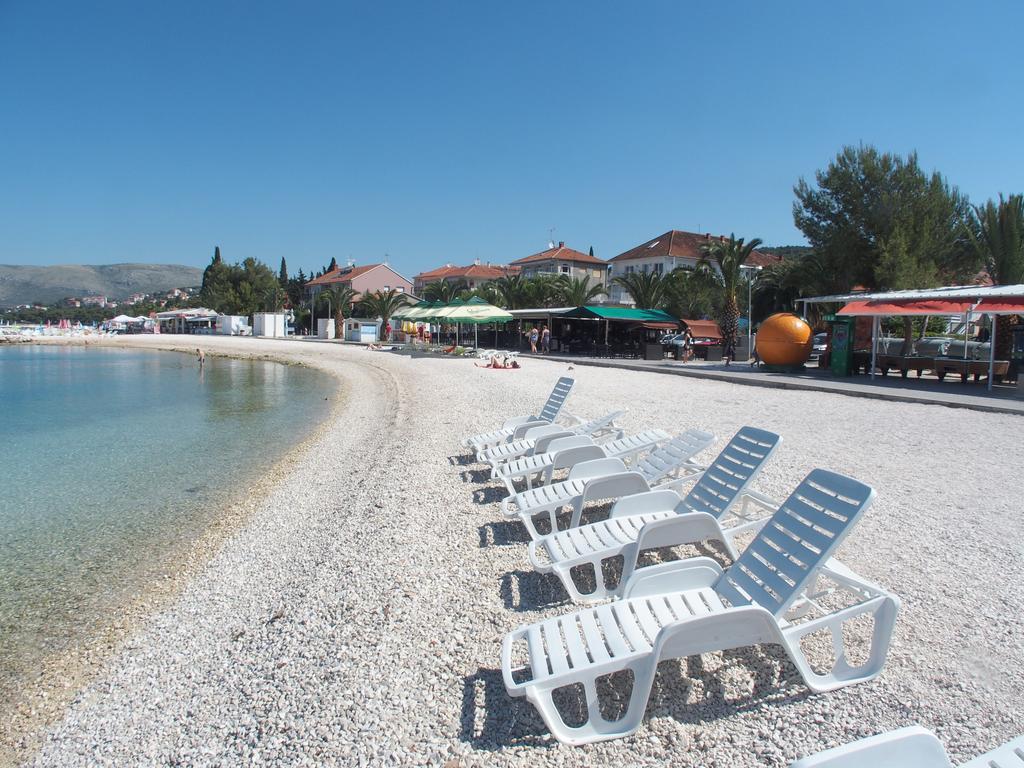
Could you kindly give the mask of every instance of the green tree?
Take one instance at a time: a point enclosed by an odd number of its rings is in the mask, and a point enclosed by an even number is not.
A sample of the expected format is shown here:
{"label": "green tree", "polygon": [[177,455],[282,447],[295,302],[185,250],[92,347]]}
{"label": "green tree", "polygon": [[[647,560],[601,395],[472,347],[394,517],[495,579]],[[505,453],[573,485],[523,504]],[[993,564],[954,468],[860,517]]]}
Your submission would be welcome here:
{"label": "green tree", "polygon": [[590,275],[579,278],[572,278],[568,275],[560,275],[559,280],[559,288],[560,292],[559,301],[565,305],[573,307],[587,305],[593,300],[604,294],[604,286],[600,283],[590,286]]}
{"label": "green tree", "polygon": [[[1001,194],[998,203],[992,200],[973,209],[968,229],[972,245],[985,266],[993,282],[998,285],[1014,285],[1024,283],[1024,196],[1017,194],[1004,199]],[[1009,359],[1012,343],[1010,329],[1017,321],[1016,316],[1000,315],[997,320],[995,331],[995,355],[1001,359]]]}
{"label": "green tree", "polygon": [[337,269],[337,262],[335,257],[332,257],[331,261],[324,271],[325,274],[333,271]]}
{"label": "green tree", "polygon": [[613,282],[625,289],[629,293],[638,309],[657,309],[661,307],[664,301],[667,284],[666,278],[661,273],[651,272],[633,272],[614,278]]}
{"label": "green tree", "polygon": [[406,305],[407,301],[407,295],[394,289],[390,289],[385,292],[378,291],[363,295],[360,304],[363,311],[367,317],[376,317],[381,319],[381,325],[382,329],[387,325],[390,319],[397,310]]}
{"label": "green tree", "polygon": [[430,301],[440,301],[446,304],[450,303],[457,298],[464,291],[468,289],[468,285],[465,281],[460,279],[451,281],[441,280],[430,283],[424,288],[424,298]]}
{"label": "green tree", "polygon": [[[871,290],[925,288],[964,281],[975,273],[980,261],[970,245],[965,225],[972,213],[967,199],[947,183],[938,172],[928,175],[920,168],[915,152],[905,158],[881,152],[871,146],[845,147],[826,170],[816,173],[816,187],[801,179],[795,187],[794,220],[842,292],[859,285]],[[912,325],[909,317],[904,321],[905,353],[911,344]]]}
{"label": "green tree", "polygon": [[329,299],[331,308],[333,309],[335,325],[335,339],[344,339],[344,324],[346,313],[350,312],[352,305],[359,293],[349,284],[335,283],[321,293],[321,300]]}
{"label": "green tree", "polygon": [[667,275],[663,303],[664,309],[670,314],[678,318],[699,319],[716,315],[720,304],[722,287],[717,272],[683,267],[678,267]]}
{"label": "green tree", "polygon": [[231,276],[231,268],[222,261],[219,247],[215,247],[215,252],[211,262],[204,271],[199,298],[202,304],[209,308],[222,313],[226,307],[233,307],[237,300]]}
{"label": "green tree", "polygon": [[720,239],[714,240],[702,246],[703,255],[697,270],[707,273],[713,271],[712,263],[717,266],[717,273],[721,281],[721,301],[719,313],[719,325],[725,341],[735,344],[737,335],[740,313],[737,297],[737,288],[742,280],[742,267],[753,252],[762,241],[756,237],[747,244],[743,237],[737,240],[732,233],[727,241]]}
{"label": "green tree", "polygon": [[282,257],[281,260],[278,278],[280,284],[282,288],[287,288],[289,281],[287,266],[285,257]]}
{"label": "green tree", "polygon": [[526,280],[526,303],[532,307],[548,307],[557,306],[561,300],[561,284],[558,276],[550,275],[540,275]]}
{"label": "green tree", "polygon": [[495,281],[495,286],[500,297],[500,307],[510,310],[527,308],[530,290],[527,282],[520,273],[503,277]]}

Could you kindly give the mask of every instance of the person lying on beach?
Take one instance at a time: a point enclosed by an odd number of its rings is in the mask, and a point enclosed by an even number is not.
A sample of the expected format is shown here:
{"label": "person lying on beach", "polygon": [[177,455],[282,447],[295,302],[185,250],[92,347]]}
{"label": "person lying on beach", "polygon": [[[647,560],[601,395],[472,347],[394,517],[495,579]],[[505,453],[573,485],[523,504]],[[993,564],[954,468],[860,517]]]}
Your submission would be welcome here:
{"label": "person lying on beach", "polygon": [[492,355],[487,363],[483,365],[474,362],[475,367],[499,369],[518,369],[520,366],[517,361],[506,356],[504,359],[499,359],[499,355]]}
{"label": "person lying on beach", "polygon": [[372,351],[380,351],[383,347],[380,345],[372,342],[367,345],[366,349]]}

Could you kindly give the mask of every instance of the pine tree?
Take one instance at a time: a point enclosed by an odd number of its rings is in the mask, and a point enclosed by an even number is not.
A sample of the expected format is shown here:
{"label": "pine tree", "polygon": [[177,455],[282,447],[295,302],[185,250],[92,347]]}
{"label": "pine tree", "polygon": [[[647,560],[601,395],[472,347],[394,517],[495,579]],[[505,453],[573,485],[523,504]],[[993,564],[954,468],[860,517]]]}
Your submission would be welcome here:
{"label": "pine tree", "polygon": [[326,272],[330,272],[337,269],[337,263],[336,258],[332,257],[330,264],[326,270]]}
{"label": "pine tree", "polygon": [[215,246],[215,251],[212,264],[221,264],[222,260],[219,246]]}
{"label": "pine tree", "polygon": [[280,284],[284,288],[286,288],[288,284],[288,272],[285,257],[282,257],[280,267],[278,279]]}
{"label": "pine tree", "polygon": [[589,255],[592,257],[594,257],[594,250],[593,246],[590,246],[589,251]]}

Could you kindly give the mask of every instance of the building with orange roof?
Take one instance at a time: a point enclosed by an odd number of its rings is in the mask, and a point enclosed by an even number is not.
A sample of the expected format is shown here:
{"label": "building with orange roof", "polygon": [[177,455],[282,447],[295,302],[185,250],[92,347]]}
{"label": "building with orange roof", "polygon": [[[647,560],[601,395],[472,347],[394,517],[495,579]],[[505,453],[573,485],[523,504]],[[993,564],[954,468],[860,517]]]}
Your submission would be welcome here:
{"label": "building with orange roof", "polygon": [[393,289],[401,293],[413,293],[413,283],[385,263],[381,263],[357,266],[352,262],[344,266],[339,266],[321,276],[308,281],[305,286],[306,294],[313,297],[321,291],[339,285],[348,285],[358,293],[357,299],[365,293],[384,292]]}
{"label": "building with orange roof", "polygon": [[[694,268],[704,255],[703,247],[716,240],[727,240],[727,236],[717,236],[709,233],[701,234],[675,230],[670,231],[647,241],[610,259],[610,279],[635,272],[667,274],[677,268]],[[755,267],[765,267],[780,262],[782,257],[754,250],[745,264]],[[610,288],[610,298],[613,303],[634,303],[626,290],[613,284]]]}
{"label": "building with orange roof", "polygon": [[510,266],[518,267],[524,277],[536,277],[545,275],[564,276],[574,279],[590,278],[590,285],[606,284],[608,262],[589,254],[565,246],[565,242],[561,241],[557,245],[551,244],[547,250],[510,262]]}
{"label": "building with orange roof", "polygon": [[413,279],[413,290],[416,295],[422,295],[427,285],[437,282],[463,282],[471,291],[483,284],[515,273],[519,269],[514,269],[509,266],[500,265],[482,264],[478,258],[473,264],[466,266],[456,266],[452,264],[447,264],[439,268],[415,275]]}

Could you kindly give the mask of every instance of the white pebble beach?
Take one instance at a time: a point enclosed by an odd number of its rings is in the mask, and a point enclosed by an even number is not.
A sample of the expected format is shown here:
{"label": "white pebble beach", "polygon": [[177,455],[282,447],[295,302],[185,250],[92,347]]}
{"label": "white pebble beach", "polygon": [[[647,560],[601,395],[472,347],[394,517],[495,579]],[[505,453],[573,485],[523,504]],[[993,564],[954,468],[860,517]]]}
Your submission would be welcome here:
{"label": "white pebble beach", "polygon": [[718,438],[706,461],[744,424],[779,432],[785,440],[755,488],[780,500],[814,467],[834,469],[875,487],[878,498],[841,548],[838,558],[858,573],[903,599],[886,668],[876,680],[812,696],[777,648],[763,647],[662,663],[641,730],[629,738],[582,747],[558,744],[526,699],[509,699],[501,679],[499,649],[504,635],[519,625],[572,610],[557,580],[530,572],[522,526],[502,519],[497,505],[505,490],[466,458],[462,438],[498,426],[505,416],[535,412],[568,365],[557,361],[525,359],[520,370],[483,370],[467,359],[416,358],[348,346],[294,341],[167,336],[109,342],[295,361],[338,376],[344,400],[292,471],[271,489],[172,598],[140,622],[46,732],[32,759],[36,765],[186,765],[703,766],[710,767],[783,766],[804,755],[880,731],[917,723],[935,731],[955,761],[962,761],[1024,732],[1024,588],[1024,443],[1021,416],[742,385],[576,364],[568,410],[586,418],[625,408],[625,430],[707,428]]}

